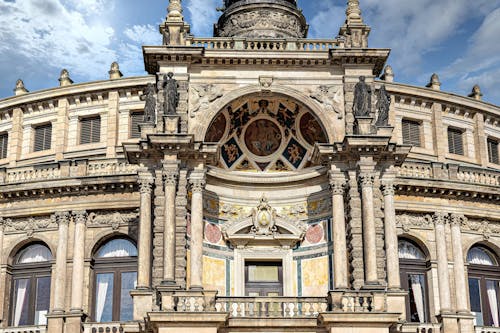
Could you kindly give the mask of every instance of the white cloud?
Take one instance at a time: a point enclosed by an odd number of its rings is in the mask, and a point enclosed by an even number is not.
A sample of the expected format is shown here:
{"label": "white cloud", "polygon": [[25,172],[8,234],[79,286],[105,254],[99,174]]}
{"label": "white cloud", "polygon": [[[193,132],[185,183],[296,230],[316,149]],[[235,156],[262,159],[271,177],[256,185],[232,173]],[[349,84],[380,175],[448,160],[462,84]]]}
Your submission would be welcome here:
{"label": "white cloud", "polygon": [[157,26],[149,25],[138,25],[128,28],[124,31],[124,36],[128,38],[128,40],[122,42],[119,47],[119,59],[122,70],[129,75],[144,75],[144,64],[142,50],[142,45],[161,45],[162,39]]}
{"label": "white cloud", "polygon": [[222,0],[188,0],[184,7],[189,11],[191,20],[190,21],[192,28],[192,32],[194,35],[201,36],[206,35],[206,31],[212,31],[211,27],[216,23],[219,15],[216,10],[216,8],[221,6]]}

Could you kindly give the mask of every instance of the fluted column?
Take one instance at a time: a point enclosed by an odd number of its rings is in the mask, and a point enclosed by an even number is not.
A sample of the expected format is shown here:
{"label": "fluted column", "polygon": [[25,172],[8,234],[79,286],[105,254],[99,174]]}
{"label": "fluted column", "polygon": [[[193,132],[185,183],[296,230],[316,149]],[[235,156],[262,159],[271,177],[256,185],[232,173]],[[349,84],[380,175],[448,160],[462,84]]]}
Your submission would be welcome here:
{"label": "fluted column", "polygon": [[375,221],[373,197],[374,176],[370,173],[361,173],[359,179],[361,184],[362,196],[363,239],[364,260],[365,266],[365,284],[372,285],[378,284],[377,267],[376,252],[377,254],[376,241],[376,234]]}
{"label": "fluted column", "polygon": [[451,236],[453,253],[455,286],[457,307],[457,312],[462,313],[469,313],[467,299],[465,291],[467,290],[465,275],[465,269],[460,226],[461,227],[462,223],[466,218],[462,215],[452,214],[450,219],[451,225]]}
{"label": "fluted column", "polygon": [[55,219],[58,226],[58,243],[56,256],[56,260],[54,289],[54,299],[52,312],[55,314],[60,313],[64,313],[65,309],[66,282],[67,260],[68,232],[68,226],[70,218],[70,212],[57,212],[55,215]]}
{"label": "fluted column", "polygon": [[140,213],[139,230],[138,253],[138,274],[137,289],[150,289],[151,285],[151,259],[152,249],[151,223],[152,219],[151,208],[152,203],[151,200],[154,181],[153,177],[149,172],[140,173],[138,181],[140,188]]}
{"label": "fluted column", "polygon": [[87,211],[78,211],[73,213],[73,218],[75,226],[74,233],[73,263],[72,278],[71,312],[76,312],[78,313],[83,312],[83,301],[84,279],[84,262],[85,240],[85,231],[87,219]]}
{"label": "fluted column", "polygon": [[202,277],[203,271],[203,234],[204,230],[203,215],[203,191],[205,184],[205,175],[204,171],[194,171],[191,175],[190,180],[192,196],[191,203],[191,236],[190,259],[190,266],[191,276],[190,289],[198,290],[203,289]]}
{"label": "fluted column", "polygon": [[331,229],[333,232],[333,242],[334,250],[333,254],[334,268],[334,289],[348,289],[347,255],[346,234],[345,221],[344,198],[345,187],[347,183],[344,174],[330,173],[330,184],[332,191],[332,202],[333,216]]}
{"label": "fluted column", "polygon": [[401,285],[400,280],[399,264],[398,243],[396,224],[396,215],[394,203],[394,186],[392,181],[384,181],[382,184],[382,190],[384,198],[384,223],[385,243],[387,266],[386,264],[388,287],[390,289],[400,289]]}
{"label": "fluted column", "polygon": [[450,285],[449,282],[448,265],[445,224],[446,224],[447,214],[441,213],[436,213],[433,217],[435,225],[435,233],[436,243],[437,259],[438,281],[441,312],[442,313],[446,313],[451,311]]}
{"label": "fluted column", "polygon": [[165,164],[164,167],[164,186],[165,200],[164,205],[165,209],[164,214],[164,256],[163,260],[164,268],[163,280],[162,284],[167,285],[175,285],[175,259],[176,237],[175,233],[176,231],[176,220],[175,205],[176,193],[178,174],[177,165]]}

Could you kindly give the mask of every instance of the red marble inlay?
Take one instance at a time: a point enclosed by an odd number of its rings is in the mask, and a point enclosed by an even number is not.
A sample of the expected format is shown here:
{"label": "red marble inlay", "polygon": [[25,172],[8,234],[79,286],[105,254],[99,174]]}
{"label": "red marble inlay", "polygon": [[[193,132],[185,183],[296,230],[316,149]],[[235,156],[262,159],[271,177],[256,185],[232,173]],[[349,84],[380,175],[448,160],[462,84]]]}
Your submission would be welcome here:
{"label": "red marble inlay", "polygon": [[322,225],[320,224],[316,224],[316,225],[309,227],[309,228],[306,233],[306,237],[305,235],[307,241],[312,244],[316,244],[323,240],[324,235],[324,231]]}
{"label": "red marble inlay", "polygon": [[205,236],[207,240],[211,243],[215,244],[219,243],[222,237],[222,234],[220,228],[216,225],[208,223],[207,223],[205,227]]}

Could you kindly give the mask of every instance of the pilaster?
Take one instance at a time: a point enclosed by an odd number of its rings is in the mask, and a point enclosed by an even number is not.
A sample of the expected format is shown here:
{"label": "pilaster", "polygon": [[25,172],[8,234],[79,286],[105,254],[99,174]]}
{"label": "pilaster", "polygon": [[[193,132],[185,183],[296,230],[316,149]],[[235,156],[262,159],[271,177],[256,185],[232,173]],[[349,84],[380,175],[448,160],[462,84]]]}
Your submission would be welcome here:
{"label": "pilaster", "polygon": [[106,154],[108,158],[116,158],[116,147],[118,143],[118,136],[119,106],[119,95],[118,91],[109,91],[108,104],[107,121],[106,132],[105,132],[107,144],[107,150]]}
{"label": "pilaster", "polygon": [[53,137],[55,138],[54,147],[55,148],[56,160],[62,160],[65,149],[67,142],[67,136],[69,124],[68,112],[69,108],[69,104],[68,100],[64,98],[59,100],[57,104],[57,121],[53,123],[54,129]]}
{"label": "pilaster", "polygon": [[399,268],[398,242],[396,224],[396,215],[394,203],[394,196],[395,192],[394,187],[394,181],[395,175],[388,176],[382,182],[382,191],[384,198],[384,220],[386,263],[388,288],[392,290],[399,290],[401,286],[400,279]]}
{"label": "pilaster", "polygon": [[20,160],[22,151],[23,141],[23,110],[20,108],[15,108],[12,112],[12,128],[9,134],[8,141],[9,148],[8,146],[9,155],[8,153],[9,165],[11,167],[15,167],[17,162],[15,161]]}
{"label": "pilaster", "polygon": [[203,290],[203,284],[202,280],[203,270],[203,236],[204,232],[203,213],[203,191],[206,183],[205,178],[205,170],[196,169],[192,172],[189,179],[191,187],[192,198],[191,199],[191,236],[190,259],[190,270],[191,274],[190,289],[193,290]]}
{"label": "pilaster", "polygon": [[330,185],[332,193],[332,204],[333,214],[331,230],[333,231],[333,239],[334,249],[333,253],[334,257],[334,286],[336,290],[341,289],[347,289],[348,287],[347,247],[346,234],[344,200],[344,195],[347,182],[344,174],[336,171],[330,171]]}
{"label": "pilaster", "polygon": [[432,217],[435,225],[436,248],[437,256],[438,283],[439,287],[440,311],[441,314],[449,314],[451,311],[450,282],[449,280],[447,250],[445,225],[448,218],[448,214],[438,212]]}
{"label": "pilaster", "polygon": [[168,285],[172,286],[176,285],[175,274],[176,265],[175,261],[176,239],[176,209],[175,205],[178,176],[178,163],[174,160],[165,160],[163,163],[164,198],[164,228],[163,226],[164,241],[163,246],[164,250],[163,271],[163,278],[162,285]]}

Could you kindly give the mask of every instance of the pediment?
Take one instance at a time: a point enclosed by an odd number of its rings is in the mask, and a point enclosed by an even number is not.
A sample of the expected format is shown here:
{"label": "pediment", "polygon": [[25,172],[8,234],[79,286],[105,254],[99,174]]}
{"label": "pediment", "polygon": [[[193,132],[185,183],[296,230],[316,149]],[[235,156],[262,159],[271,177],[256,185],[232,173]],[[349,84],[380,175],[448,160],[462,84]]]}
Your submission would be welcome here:
{"label": "pediment", "polygon": [[303,221],[295,220],[279,215],[276,210],[270,206],[266,198],[264,196],[257,207],[252,210],[250,214],[238,220],[228,222],[223,228],[223,234],[226,241],[239,248],[247,246],[274,246],[287,247],[291,248],[303,240],[308,225]]}

